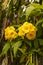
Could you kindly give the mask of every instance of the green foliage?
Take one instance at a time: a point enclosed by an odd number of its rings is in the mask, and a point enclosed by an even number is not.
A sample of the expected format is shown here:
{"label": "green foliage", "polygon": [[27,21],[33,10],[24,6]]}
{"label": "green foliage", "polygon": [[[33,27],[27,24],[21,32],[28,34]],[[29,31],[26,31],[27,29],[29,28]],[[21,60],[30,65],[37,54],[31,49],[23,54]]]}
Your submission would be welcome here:
{"label": "green foliage", "polygon": [[34,41],[34,46],[37,50],[39,48],[39,44],[37,39],[35,40]]}
{"label": "green foliage", "polygon": [[15,56],[16,58],[17,51],[18,53],[18,48],[23,44],[21,43],[23,42],[19,41],[15,43],[13,47],[14,58]]}
{"label": "green foliage", "polygon": [[8,43],[6,43],[3,48],[2,51],[1,55],[0,56],[7,54],[8,51],[10,47],[10,44]]}
{"label": "green foliage", "polygon": [[31,12],[35,9],[34,6],[29,6],[26,10],[26,20],[27,20]]}
{"label": "green foliage", "polygon": [[28,17],[31,16],[41,16],[43,13],[43,6],[39,4],[34,3],[32,4],[31,4],[27,7],[26,12],[26,20],[28,20]]}
{"label": "green foliage", "polygon": [[43,19],[42,19],[38,21],[37,20],[36,26],[38,26],[43,23]]}
{"label": "green foliage", "polygon": [[41,46],[42,45],[43,47],[43,39],[38,39]]}
{"label": "green foliage", "polygon": [[32,45],[30,40],[24,39],[24,41],[27,45],[31,47]]}
{"label": "green foliage", "polygon": [[33,63],[29,63],[28,65],[35,65]]}
{"label": "green foliage", "polygon": [[20,63],[24,62],[25,59],[25,55],[22,55],[20,59]]}
{"label": "green foliage", "polygon": [[[34,3],[30,4],[29,3],[27,0],[10,0],[7,2],[4,0],[2,3],[1,1],[1,5],[0,10],[1,8],[0,13],[0,25],[1,23],[0,28],[0,33],[1,31],[0,36],[0,38],[2,34],[4,36],[4,34],[3,34],[4,33],[3,29],[4,29],[8,26],[13,25],[18,33],[18,28],[26,21],[30,22],[37,27],[37,32],[36,39],[32,40],[28,40],[28,39],[24,37],[24,39],[22,39],[19,37],[14,40],[8,42],[8,39],[4,45],[3,43],[5,40],[3,36],[3,38],[2,41],[3,39],[2,44],[3,50],[1,47],[2,52],[0,53],[0,57],[6,55],[6,54],[10,56],[7,57],[11,56],[11,52],[14,59],[15,64],[13,65],[34,65],[34,63],[32,63],[28,62],[32,60],[29,59],[30,55],[30,54],[34,54],[35,53],[40,55],[43,56],[43,24],[42,26],[43,22],[43,3],[42,5]],[[6,25],[3,25],[3,20],[5,24],[4,18],[6,17],[7,19]],[[26,9],[27,10],[23,11],[25,8],[26,5]],[[3,7],[3,3],[5,3],[5,2],[7,3],[5,4],[4,5]],[[15,62],[17,58],[17,61],[18,59],[17,63]],[[1,32],[3,31],[3,33]],[[9,57],[8,59],[10,59]]]}

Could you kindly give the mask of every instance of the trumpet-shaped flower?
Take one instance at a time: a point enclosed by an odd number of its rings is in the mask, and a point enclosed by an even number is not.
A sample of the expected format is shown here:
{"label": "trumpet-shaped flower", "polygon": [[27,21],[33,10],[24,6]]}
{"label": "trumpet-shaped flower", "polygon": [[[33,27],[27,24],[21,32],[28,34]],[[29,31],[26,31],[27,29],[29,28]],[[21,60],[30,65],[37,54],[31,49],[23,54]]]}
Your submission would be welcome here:
{"label": "trumpet-shaped flower", "polygon": [[30,40],[31,40],[35,39],[36,35],[37,28],[31,23],[25,22],[22,26],[18,28],[19,32],[18,31],[18,35],[22,37],[26,35],[26,37]]}
{"label": "trumpet-shaped flower", "polygon": [[6,28],[5,31],[5,39],[8,40],[6,39],[11,40],[17,38],[18,35],[17,34],[14,27],[12,26],[10,26]]}
{"label": "trumpet-shaped flower", "polygon": [[36,37],[36,32],[34,31],[30,31],[30,32],[26,34],[27,39],[32,40],[34,40]]}

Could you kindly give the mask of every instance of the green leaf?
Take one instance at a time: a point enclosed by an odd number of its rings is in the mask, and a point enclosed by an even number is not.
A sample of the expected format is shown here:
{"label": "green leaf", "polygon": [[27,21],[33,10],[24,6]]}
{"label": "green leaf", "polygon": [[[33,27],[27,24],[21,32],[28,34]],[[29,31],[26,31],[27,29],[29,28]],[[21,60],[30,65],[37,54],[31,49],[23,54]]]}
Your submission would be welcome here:
{"label": "green leaf", "polygon": [[21,49],[20,47],[18,50],[24,55],[26,55],[26,53],[25,53],[27,49],[27,46],[24,44]]}
{"label": "green leaf", "polygon": [[37,38],[38,37],[42,36],[42,26],[41,26],[43,22],[43,19],[42,19],[38,21],[37,20],[36,26],[38,30],[37,34]]}
{"label": "green leaf", "polygon": [[8,43],[6,43],[3,48],[2,51],[1,56],[6,54],[10,47],[10,44]]}
{"label": "green leaf", "polygon": [[42,27],[38,28],[37,37],[41,37],[42,35],[42,28],[40,28]]}
{"label": "green leaf", "polygon": [[15,43],[14,46],[13,50],[14,56],[15,58],[18,50],[18,48],[23,44],[21,43],[23,42],[19,41]]}
{"label": "green leaf", "polygon": [[22,57],[21,55],[20,62],[20,63],[24,62],[25,56],[24,54]]}
{"label": "green leaf", "polygon": [[42,23],[43,23],[43,19],[42,19],[38,21],[37,20],[36,26],[37,26]]}
{"label": "green leaf", "polygon": [[34,46],[36,49],[39,48],[38,40],[36,40],[38,39],[34,40]]}
{"label": "green leaf", "polygon": [[12,49],[14,47],[15,43],[15,41],[12,41],[11,43]]}
{"label": "green leaf", "polygon": [[41,51],[40,50],[39,55],[43,56],[43,51]]}
{"label": "green leaf", "polygon": [[34,49],[31,51],[38,53],[40,52],[40,48],[36,49]]}
{"label": "green leaf", "polygon": [[13,0],[14,6],[16,4],[17,0]]}
{"label": "green leaf", "polygon": [[34,65],[34,63],[30,63],[27,65]]}
{"label": "green leaf", "polygon": [[42,44],[43,46],[43,39],[38,39],[41,46]]}
{"label": "green leaf", "polygon": [[35,3],[33,3],[29,5],[33,5],[35,8],[42,9],[43,9],[43,6],[39,4]]}
{"label": "green leaf", "polygon": [[28,18],[31,13],[35,8],[35,7],[31,5],[32,6],[27,7],[26,12],[26,20],[28,20]]}
{"label": "green leaf", "polygon": [[31,47],[32,45],[31,46],[31,41],[27,40],[24,40],[26,43],[27,44]]}

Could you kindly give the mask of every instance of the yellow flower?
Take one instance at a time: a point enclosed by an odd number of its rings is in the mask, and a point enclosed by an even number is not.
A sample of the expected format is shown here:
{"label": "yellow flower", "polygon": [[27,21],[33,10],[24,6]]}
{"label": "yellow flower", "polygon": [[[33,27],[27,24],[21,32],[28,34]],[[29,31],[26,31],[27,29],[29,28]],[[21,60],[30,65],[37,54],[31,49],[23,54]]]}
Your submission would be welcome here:
{"label": "yellow flower", "polygon": [[21,27],[21,28],[25,33],[25,34],[29,32],[30,30],[35,31],[33,30],[37,31],[36,27],[31,23],[25,22]]}
{"label": "yellow flower", "polygon": [[26,33],[26,37],[30,40],[34,40],[36,38],[36,34],[37,28],[31,23],[26,22],[22,25],[24,25],[23,28],[24,32]]}
{"label": "yellow flower", "polygon": [[24,39],[25,33],[22,29],[22,26],[20,27],[19,27],[18,31],[19,29],[18,36],[19,36],[23,37],[21,38]]}
{"label": "yellow flower", "polygon": [[37,28],[31,23],[25,22],[22,26],[18,28],[19,32],[18,33],[19,36],[24,37],[26,34],[26,37],[30,40],[31,40],[35,39],[36,35]]}
{"label": "yellow flower", "polygon": [[6,28],[5,31],[5,39],[8,40],[6,39],[11,40],[17,38],[18,35],[17,34],[14,27],[12,26],[10,26]]}
{"label": "yellow flower", "polygon": [[30,31],[30,32],[26,34],[27,39],[32,40],[34,40],[36,37],[36,32],[34,31]]}
{"label": "yellow flower", "polygon": [[24,31],[20,30],[18,33],[19,36],[25,36],[25,35]]}
{"label": "yellow flower", "polygon": [[31,31],[29,30],[33,31],[37,31],[37,29],[32,23],[28,23],[28,30]]}
{"label": "yellow flower", "polygon": [[23,24],[23,28],[22,29],[25,33],[25,34],[29,32],[29,24],[30,23],[26,22]]}
{"label": "yellow flower", "polygon": [[37,29],[32,23],[28,23],[28,31],[26,35],[26,37],[30,40],[34,40],[36,37],[36,33]]}
{"label": "yellow flower", "polygon": [[16,29],[12,26],[10,26],[11,31],[12,30],[14,30]]}
{"label": "yellow flower", "polygon": [[28,22],[25,22],[22,26],[17,29],[19,30],[18,35],[21,36],[23,39],[25,35],[29,30],[28,26]]}

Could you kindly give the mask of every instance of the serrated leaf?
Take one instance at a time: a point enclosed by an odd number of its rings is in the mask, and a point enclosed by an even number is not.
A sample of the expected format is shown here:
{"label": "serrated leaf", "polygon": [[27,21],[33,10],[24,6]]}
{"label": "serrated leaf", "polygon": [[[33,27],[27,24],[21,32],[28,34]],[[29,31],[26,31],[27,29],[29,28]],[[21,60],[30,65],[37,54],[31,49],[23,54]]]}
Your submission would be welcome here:
{"label": "serrated leaf", "polygon": [[2,51],[1,55],[5,55],[9,49],[10,48],[10,44],[8,43],[6,43],[3,48]]}
{"label": "serrated leaf", "polygon": [[27,7],[26,12],[26,20],[27,20],[32,11],[36,8],[35,7],[31,5],[32,6]]}
{"label": "serrated leaf", "polygon": [[15,43],[14,46],[13,50],[14,56],[15,58],[18,50],[18,48],[23,44],[21,43],[23,42],[19,41]]}

